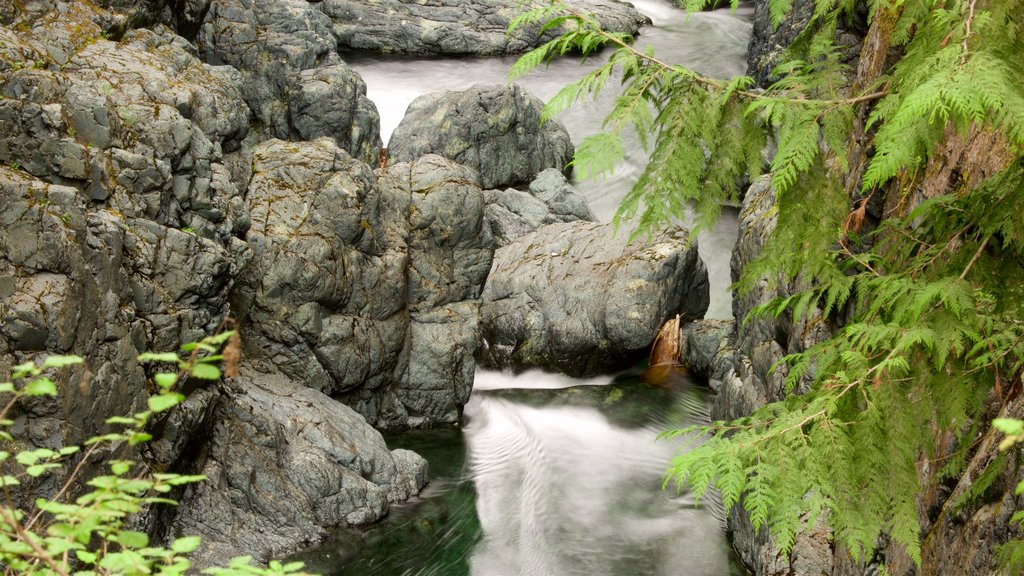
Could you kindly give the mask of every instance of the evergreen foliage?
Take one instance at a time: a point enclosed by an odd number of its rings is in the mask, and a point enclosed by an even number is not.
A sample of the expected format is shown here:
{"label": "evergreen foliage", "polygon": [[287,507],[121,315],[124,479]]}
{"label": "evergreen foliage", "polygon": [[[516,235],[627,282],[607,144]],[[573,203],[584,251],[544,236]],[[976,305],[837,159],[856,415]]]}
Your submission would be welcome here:
{"label": "evergreen foliage", "polygon": [[[638,218],[641,234],[695,211],[701,228],[713,223],[723,202],[734,199],[737,177],[760,175],[766,142],[777,148],[768,168],[776,195],[777,224],[760,257],[746,269],[736,288],[744,291],[764,282],[796,292],[762,307],[754,314],[800,317],[818,310],[837,328],[833,337],[786,359],[788,389],[809,382],[810,393],[789,396],[740,420],[669,432],[668,436],[699,434],[701,441],[674,460],[666,481],[688,486],[699,495],[717,488],[727,508],[742,503],[756,528],[767,527],[781,550],[790,552],[797,534],[822,520],[858,561],[872,557],[881,533],[889,534],[917,564],[921,563],[920,527],[916,503],[921,487],[917,465],[926,459],[946,458],[944,476],[955,476],[965,461],[988,405],[1019,393],[1024,359],[1024,153],[1024,33],[1018,23],[1024,0],[871,0],[867,3],[870,32],[861,58],[877,57],[880,69],[856,72],[844,63],[837,41],[838,24],[855,16],[858,0],[815,0],[813,16],[776,69],[782,80],[762,91],[754,88],[751,78],[711,79],[633,48],[628,38],[602,31],[595,20],[556,1],[528,10],[517,22],[556,19],[568,32],[523,57],[512,72],[518,75],[574,49],[590,54],[603,45],[614,50],[605,64],[560,92],[548,105],[551,115],[602,89],[617,71],[624,88],[601,133],[586,140],[577,150],[576,165],[598,173],[611,169],[622,150],[617,139],[627,125],[636,128],[652,160],[617,212],[616,220]],[[999,166],[984,178],[971,172],[971,160],[953,157],[948,150],[988,137],[993,144],[985,161]],[[955,432],[964,448],[951,455],[938,453],[935,441],[939,431]],[[788,0],[772,0],[770,14],[776,26],[791,7]],[[1006,562],[1023,562],[1024,547],[1006,546],[998,555]],[[882,197],[886,212],[876,220],[867,215],[868,202]],[[952,164],[953,178],[934,178],[944,164]],[[687,9],[702,9],[708,1],[687,0]]]}

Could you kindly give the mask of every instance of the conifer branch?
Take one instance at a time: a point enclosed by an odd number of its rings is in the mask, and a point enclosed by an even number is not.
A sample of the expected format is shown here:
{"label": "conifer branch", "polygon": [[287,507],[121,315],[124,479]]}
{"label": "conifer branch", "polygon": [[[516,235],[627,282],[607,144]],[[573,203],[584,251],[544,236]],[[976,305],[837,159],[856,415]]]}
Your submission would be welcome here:
{"label": "conifer branch", "polygon": [[986,236],[981,244],[959,277],[960,280],[964,280],[968,274],[970,270],[975,264],[978,260],[988,243],[991,236]]}
{"label": "conifer branch", "polygon": [[960,58],[960,67],[963,67],[966,63],[969,48],[968,44],[972,33],[972,26],[975,14],[975,10],[976,0],[970,0],[968,6],[968,14],[965,23],[965,32],[962,44],[962,50]]}

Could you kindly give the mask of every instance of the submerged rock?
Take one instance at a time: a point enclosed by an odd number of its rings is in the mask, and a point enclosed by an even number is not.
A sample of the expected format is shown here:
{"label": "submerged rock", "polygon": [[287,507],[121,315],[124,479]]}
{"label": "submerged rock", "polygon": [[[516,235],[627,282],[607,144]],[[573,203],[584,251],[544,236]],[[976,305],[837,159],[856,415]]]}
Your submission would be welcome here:
{"label": "submerged rock", "polygon": [[542,101],[515,84],[510,86],[478,85],[464,91],[427,94],[419,97],[410,104],[405,116],[391,137],[388,151],[393,162],[408,162],[433,152],[472,168],[479,173],[480,184],[486,189],[508,186],[531,181],[546,168],[564,169],[573,156],[574,148],[564,125],[557,121],[541,122]]}
{"label": "submerged rock", "polygon": [[625,366],[644,355],[664,321],[680,312],[689,318],[702,317],[709,303],[707,272],[697,253],[696,242],[685,229],[665,230],[644,241],[628,242],[629,230],[614,234],[612,225],[578,221],[547,225],[498,249],[482,298],[481,309],[484,345],[479,358],[488,366],[522,368],[535,366],[579,376],[604,372]]}
{"label": "submerged rock", "polygon": [[[506,33],[508,24],[522,9],[516,0],[468,0],[456,2],[437,0],[385,0],[370,2],[355,0],[324,0],[319,7],[333,19],[333,30],[340,46],[358,49],[421,54],[464,54],[487,55],[523,52],[550,39],[554,33],[539,34],[539,24],[525,26],[511,34]],[[650,21],[629,3],[612,0],[572,0],[568,3],[580,11],[594,14],[606,30],[633,34]]]}
{"label": "submerged rock", "polygon": [[191,557],[197,567],[227,562],[233,556],[248,554],[263,562],[325,537],[327,527],[345,524],[366,524],[386,515],[389,503],[401,502],[418,493],[426,481],[427,461],[407,450],[389,451],[380,434],[352,409],[279,374],[262,373],[244,366],[240,375],[228,382],[215,410],[206,461],[201,471],[209,480],[190,486],[180,503],[173,525],[174,536],[201,535],[202,547]]}

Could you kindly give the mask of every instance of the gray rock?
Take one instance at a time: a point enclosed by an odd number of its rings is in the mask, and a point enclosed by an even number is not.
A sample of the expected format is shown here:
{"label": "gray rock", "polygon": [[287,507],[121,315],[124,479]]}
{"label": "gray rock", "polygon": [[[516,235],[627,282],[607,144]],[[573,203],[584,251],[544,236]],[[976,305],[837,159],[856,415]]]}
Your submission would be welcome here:
{"label": "gray rock", "polygon": [[[716,355],[713,364],[724,373],[711,412],[712,420],[731,420],[749,415],[766,404],[783,400],[788,394],[784,384],[788,368],[779,362],[786,354],[798,352],[828,337],[830,333],[819,310],[811,310],[806,319],[795,322],[788,316],[760,318],[752,317],[736,325],[735,349],[727,348]],[[758,575],[789,574],[833,574],[833,555],[830,532],[822,524],[798,536],[789,558],[781,554],[766,530],[755,532],[745,510],[740,506],[734,506],[726,522],[733,535],[734,547],[745,563]],[[769,177],[764,177],[751,184],[745,195],[739,220],[739,231],[731,262],[733,280],[738,279],[746,267],[758,256],[776,224],[774,210],[776,199]],[[734,318],[745,319],[750,311],[780,295],[793,293],[797,288],[776,277],[771,284],[778,287],[770,289],[768,278],[745,294],[733,296]],[[793,393],[807,392],[806,380]]]}
{"label": "gray rock", "polygon": [[507,86],[475,86],[465,91],[428,94],[419,97],[410,104],[405,116],[391,137],[388,150],[393,162],[407,162],[428,154],[435,153],[472,168],[480,174],[480,184],[486,189],[532,181],[545,168],[564,169],[572,157],[574,149],[565,127],[558,121],[540,122],[543,103],[517,85]]}
{"label": "gray rock", "polygon": [[365,96],[365,85],[359,76],[340,61],[331,29],[331,20],[312,3],[301,0],[212,0],[195,41],[205,62],[230,65],[239,71],[241,92],[268,136],[284,139],[296,136],[309,140],[323,135],[332,137],[353,156],[374,163],[380,151],[379,118],[375,106]]}
{"label": "gray rock", "polygon": [[[508,35],[506,31],[508,24],[522,9],[515,0],[469,0],[461,2],[446,0],[385,0],[370,2],[355,0],[324,0],[319,7],[333,19],[333,30],[341,47],[389,52],[425,54],[464,54],[487,55],[523,52],[553,37],[554,31],[539,35],[540,24],[526,26]],[[594,14],[605,29],[632,34],[651,22],[630,4],[613,0],[574,0],[569,3],[581,11]]]}
{"label": "gray rock", "polygon": [[755,79],[760,86],[766,86],[778,80],[777,76],[772,76],[772,71],[778,64],[778,58],[806,26],[813,14],[815,3],[811,0],[795,0],[792,7],[778,27],[771,22],[769,0],[755,0],[753,29],[748,48],[748,65],[747,74]]}
{"label": "gray rock", "polygon": [[253,253],[251,266],[243,273],[238,295],[251,353],[270,362],[283,373],[319,391],[333,395],[360,387],[370,390],[393,384],[403,367],[400,359],[406,340],[406,217],[410,199],[390,189],[379,191],[369,167],[352,158],[329,139],[323,138],[310,142],[292,143],[271,139],[253,150],[253,174],[246,197],[253,223],[245,238]]}
{"label": "gray rock", "polygon": [[479,342],[479,296],[490,268],[493,251],[491,235],[484,219],[484,197],[473,171],[436,155],[428,155],[412,163],[391,166],[379,184],[383,194],[411,199],[408,209],[408,248],[407,291],[409,334],[402,376],[393,390],[383,397],[378,391],[360,392],[347,399],[365,413],[374,414],[368,407],[377,404],[383,407],[377,423],[387,426],[415,426],[457,423],[471,389],[475,368],[474,354]]}
{"label": "gray rock", "polygon": [[[23,169],[40,178],[81,187],[89,197],[127,218],[144,218],[177,228],[192,227],[209,236],[228,236],[236,230],[239,216],[230,209],[231,200],[240,194],[236,184],[223,176],[223,151],[237,147],[248,129],[248,111],[237,89],[220,74],[191,55],[183,40],[162,27],[159,32],[145,30],[129,32],[120,44],[97,38],[69,55],[62,71],[20,70],[9,77],[2,87],[0,161]],[[72,21],[65,24],[70,29],[83,24]]]}
{"label": "gray rock", "polygon": [[485,191],[487,203],[485,213],[498,246],[504,246],[513,240],[546,224],[579,220],[594,221],[595,219],[584,197],[578,193],[559,170],[550,168],[541,172],[529,187],[529,192],[524,192],[513,189]]}
{"label": "gray rock", "polygon": [[[815,3],[811,0],[793,0],[792,6],[776,28],[771,21],[769,0],[754,0],[754,14],[752,34],[748,46],[747,75],[753,77],[759,86],[765,87],[779,80],[778,76],[773,74],[774,68],[780,63],[779,58],[809,23],[815,8]],[[841,19],[838,25],[837,44],[843,51],[843,61],[855,69],[862,40],[866,33],[867,5],[860,5],[851,18]]]}
{"label": "gray rock", "polygon": [[213,428],[202,472],[209,480],[190,486],[182,498],[173,525],[173,536],[201,535],[202,547],[191,557],[196,568],[208,566],[243,554],[252,555],[259,563],[325,537],[327,527],[370,523],[386,515],[389,504],[402,501],[419,492],[425,482],[427,462],[410,451],[390,452],[380,434],[356,412],[320,393],[278,374],[262,373],[244,366],[240,375],[229,382],[215,409]]}
{"label": "gray rock", "polygon": [[547,225],[497,250],[481,302],[484,346],[478,357],[489,366],[521,368],[536,366],[576,375],[590,375],[620,368],[644,354],[665,321],[681,311],[688,317],[701,317],[708,306],[708,283],[706,271],[698,256],[695,241],[685,229],[664,230],[646,241],[628,242],[629,229],[613,235],[612,224],[575,222]]}
{"label": "gray rock", "polygon": [[366,96],[366,85],[360,76],[343,62],[334,65],[301,71],[298,76],[297,86],[289,98],[291,124],[301,139],[312,140],[321,136],[332,137],[341,148],[349,152],[352,156],[372,165],[377,162],[382,145],[379,133],[379,116],[375,106]]}
{"label": "gray rock", "polygon": [[232,66],[241,72],[242,82],[240,89],[246,101],[270,136],[287,139],[289,133],[287,96],[300,71],[312,68],[336,55],[336,44],[330,30],[330,20],[305,0],[212,0],[196,38],[196,44],[202,59],[211,64]]}
{"label": "gray rock", "polygon": [[734,365],[734,339],[736,323],[732,321],[699,319],[687,323],[682,327],[681,350],[681,363],[693,372],[708,379],[708,386],[717,393]]}

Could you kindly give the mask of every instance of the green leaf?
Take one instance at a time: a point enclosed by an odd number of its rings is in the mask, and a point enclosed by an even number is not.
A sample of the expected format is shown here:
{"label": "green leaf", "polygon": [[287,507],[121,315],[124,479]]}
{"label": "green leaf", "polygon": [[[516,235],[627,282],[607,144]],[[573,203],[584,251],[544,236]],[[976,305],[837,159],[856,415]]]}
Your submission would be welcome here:
{"label": "green leaf", "polygon": [[95,564],[97,557],[97,553],[84,550],[76,550],[75,553],[78,559],[82,562],[86,564]]}
{"label": "green leaf", "polygon": [[37,464],[30,466],[26,468],[26,474],[32,477],[39,477],[48,470],[55,468],[59,468],[61,465],[54,463],[47,463],[43,464]]}
{"label": "green leaf", "polygon": [[191,376],[201,379],[210,380],[219,380],[221,376],[221,371],[217,366],[199,363],[191,367],[190,372]]}
{"label": "green leaf", "polygon": [[204,338],[203,342],[214,345],[219,345],[227,342],[235,333],[234,329],[229,331],[225,331],[215,335]]}
{"label": "green leaf", "polygon": [[44,368],[56,368],[79,364],[84,361],[82,357],[75,355],[51,355],[46,358],[43,363]]}
{"label": "green leaf", "polygon": [[128,439],[128,443],[133,446],[138,444],[147,442],[152,440],[152,435],[148,433],[142,432],[135,432],[130,435]]}
{"label": "green leaf", "polygon": [[178,538],[172,543],[171,548],[175,553],[187,554],[196,550],[201,543],[201,538],[197,536],[192,536],[190,537],[186,537]]}
{"label": "green leaf", "polygon": [[168,390],[174,386],[178,379],[178,375],[174,373],[161,372],[154,375],[153,380],[161,390]]}
{"label": "green leaf", "polygon": [[1024,421],[1016,419],[1006,418],[998,418],[993,420],[992,425],[998,430],[1008,436],[1019,436],[1024,434]]}
{"label": "green leaf", "polygon": [[58,392],[56,386],[53,381],[48,378],[42,377],[29,382],[22,390],[23,393],[29,396],[56,396]]}
{"label": "green leaf", "polygon": [[114,540],[123,546],[136,549],[145,547],[149,545],[149,536],[145,533],[137,531],[125,530],[116,534]]}
{"label": "green leaf", "polygon": [[143,363],[154,362],[173,363],[177,364],[181,360],[177,353],[169,352],[159,353],[146,352],[138,356],[138,361]]}
{"label": "green leaf", "polygon": [[177,405],[183,401],[185,397],[179,393],[168,393],[155,396],[152,396],[147,400],[147,404],[150,410],[155,413],[161,412],[169,409]]}
{"label": "green leaf", "polygon": [[130,471],[134,464],[132,461],[122,460],[113,460],[108,463],[111,469],[112,473],[118,476],[122,476],[126,474]]}

